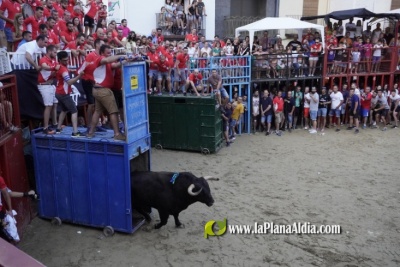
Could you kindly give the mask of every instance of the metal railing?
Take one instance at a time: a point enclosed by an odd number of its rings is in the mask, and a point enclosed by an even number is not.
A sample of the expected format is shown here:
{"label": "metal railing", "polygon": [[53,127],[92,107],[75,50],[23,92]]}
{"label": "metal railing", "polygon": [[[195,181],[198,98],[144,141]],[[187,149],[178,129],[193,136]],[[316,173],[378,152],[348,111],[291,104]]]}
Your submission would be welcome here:
{"label": "metal railing", "polygon": [[235,29],[237,28],[251,23],[264,18],[265,17],[258,17],[248,16],[250,17],[244,16],[226,16],[224,19],[224,36],[227,37],[234,37],[235,35]]}
{"label": "metal railing", "polygon": [[246,133],[250,133],[251,127],[250,129],[251,116],[250,111],[252,90],[250,86],[251,82],[251,56],[223,56],[219,57],[197,58],[190,58],[188,63],[189,69],[192,73],[197,68],[203,77],[202,81],[207,87],[208,79],[212,73],[212,70],[216,70],[222,79],[222,85],[228,93],[230,100],[234,100],[235,93],[239,96],[248,96],[247,100],[243,102],[247,108],[247,110],[239,123],[239,134],[242,133],[242,127]]}
{"label": "metal railing", "polygon": [[[200,32],[204,37],[206,34],[206,16],[196,17],[190,17],[186,15],[186,23],[181,22],[182,20],[182,15],[174,15],[171,17],[163,13],[156,13],[156,27],[162,29],[162,35],[180,35],[184,36],[188,33],[191,33],[191,29],[195,28],[199,34]],[[185,28],[182,28],[182,24],[183,26]]]}
{"label": "metal railing", "polygon": [[[12,71],[13,70],[23,70],[34,69],[31,65],[25,58],[25,53],[7,52],[7,59],[8,69]],[[69,58],[68,65],[68,69],[75,70],[79,68],[83,64],[85,57],[81,55],[79,56],[74,56],[70,50],[65,50],[68,54]],[[125,53],[127,49],[123,48],[112,48],[112,55],[120,53]],[[33,59],[37,65],[40,59],[44,54],[35,54]],[[87,55],[94,50],[86,50]]]}

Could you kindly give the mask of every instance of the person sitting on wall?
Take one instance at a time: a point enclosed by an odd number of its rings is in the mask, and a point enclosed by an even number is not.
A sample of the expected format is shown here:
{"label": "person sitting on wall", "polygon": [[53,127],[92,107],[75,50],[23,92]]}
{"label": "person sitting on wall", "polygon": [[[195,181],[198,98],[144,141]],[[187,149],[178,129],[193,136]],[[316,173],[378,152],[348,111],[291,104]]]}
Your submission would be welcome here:
{"label": "person sitting on wall", "polygon": [[[17,214],[13,210],[11,198],[18,197],[31,197],[36,200],[37,196],[34,190],[31,190],[27,192],[14,192],[9,189],[6,184],[3,177],[0,176],[0,237],[10,243],[16,245],[20,240],[14,224],[13,231],[10,231],[11,226],[9,221],[14,219],[14,214]],[[1,200],[4,199],[6,205],[4,207]],[[1,175],[1,169],[0,174]]]}

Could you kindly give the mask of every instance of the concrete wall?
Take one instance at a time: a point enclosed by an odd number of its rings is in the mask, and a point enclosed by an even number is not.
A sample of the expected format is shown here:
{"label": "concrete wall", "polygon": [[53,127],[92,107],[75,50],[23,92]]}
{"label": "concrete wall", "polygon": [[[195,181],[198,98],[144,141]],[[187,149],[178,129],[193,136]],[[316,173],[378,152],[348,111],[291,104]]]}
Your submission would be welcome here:
{"label": "concrete wall", "polygon": [[231,8],[231,0],[217,0],[215,4],[216,13],[215,20],[215,34],[217,34],[221,37],[225,36],[224,35],[224,19],[226,16],[230,16]]}

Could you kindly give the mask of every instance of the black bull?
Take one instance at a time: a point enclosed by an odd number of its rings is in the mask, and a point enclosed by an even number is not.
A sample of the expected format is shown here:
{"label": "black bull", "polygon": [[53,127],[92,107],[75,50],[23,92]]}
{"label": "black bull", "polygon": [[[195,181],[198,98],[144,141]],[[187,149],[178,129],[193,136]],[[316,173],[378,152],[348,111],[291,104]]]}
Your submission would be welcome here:
{"label": "black bull", "polygon": [[158,229],[167,223],[169,215],[173,215],[177,228],[182,225],[178,217],[180,212],[184,210],[190,205],[198,201],[203,203],[208,206],[212,206],[214,202],[208,183],[206,179],[211,179],[218,180],[218,178],[206,177],[197,177],[189,172],[174,173],[170,172],[133,172],[131,175],[132,207],[145,217],[146,221],[151,221],[149,214],[152,208],[157,209],[160,217],[160,223],[156,224],[154,228]]}

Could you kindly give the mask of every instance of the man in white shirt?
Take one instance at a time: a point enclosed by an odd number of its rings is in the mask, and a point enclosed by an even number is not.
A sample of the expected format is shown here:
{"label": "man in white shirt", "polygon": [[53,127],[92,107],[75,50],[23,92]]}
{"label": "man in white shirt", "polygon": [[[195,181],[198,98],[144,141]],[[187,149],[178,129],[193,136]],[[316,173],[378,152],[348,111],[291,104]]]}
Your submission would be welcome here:
{"label": "man in white shirt", "polygon": [[317,132],[316,128],[317,124],[317,117],[319,102],[319,94],[318,96],[317,90],[315,86],[313,86],[309,95],[310,97],[310,118],[312,122],[312,128],[309,132],[312,134],[318,133]]}
{"label": "man in white shirt", "polygon": [[41,68],[38,64],[35,59],[36,54],[46,54],[46,47],[48,42],[48,38],[44,35],[40,35],[34,40],[26,43],[20,46],[12,57],[11,62],[13,65],[14,69],[29,69],[33,67],[39,72]]}
{"label": "man in white shirt", "polygon": [[389,97],[391,100],[391,109],[390,109],[393,115],[394,120],[395,124],[391,127],[394,128],[398,128],[398,114],[400,110],[400,95],[395,92],[397,91],[393,90],[392,89],[391,95],[390,93]]}
{"label": "man in white shirt", "polygon": [[332,125],[333,116],[335,116],[337,120],[336,124],[337,122],[336,132],[340,131],[340,120],[341,110],[344,99],[342,93],[338,91],[338,86],[336,85],[333,86],[333,91],[330,95],[331,99],[331,109],[329,114],[330,118],[330,125]]}
{"label": "man in white shirt", "polygon": [[306,130],[308,129],[309,121],[308,116],[309,118],[310,106],[310,102],[311,98],[309,92],[309,87],[305,87],[304,96],[304,118],[305,122],[304,127],[305,125],[304,129]]}
{"label": "man in white shirt", "polygon": [[350,34],[350,36],[349,37],[354,41],[355,34],[356,30],[356,26],[353,22],[353,18],[350,18],[348,23],[345,24],[346,32],[346,33],[349,32]]}
{"label": "man in white shirt", "polygon": [[256,90],[253,95],[252,100],[252,109],[253,127],[253,132],[255,135],[257,127],[257,123],[260,112],[260,99],[258,90]]}

